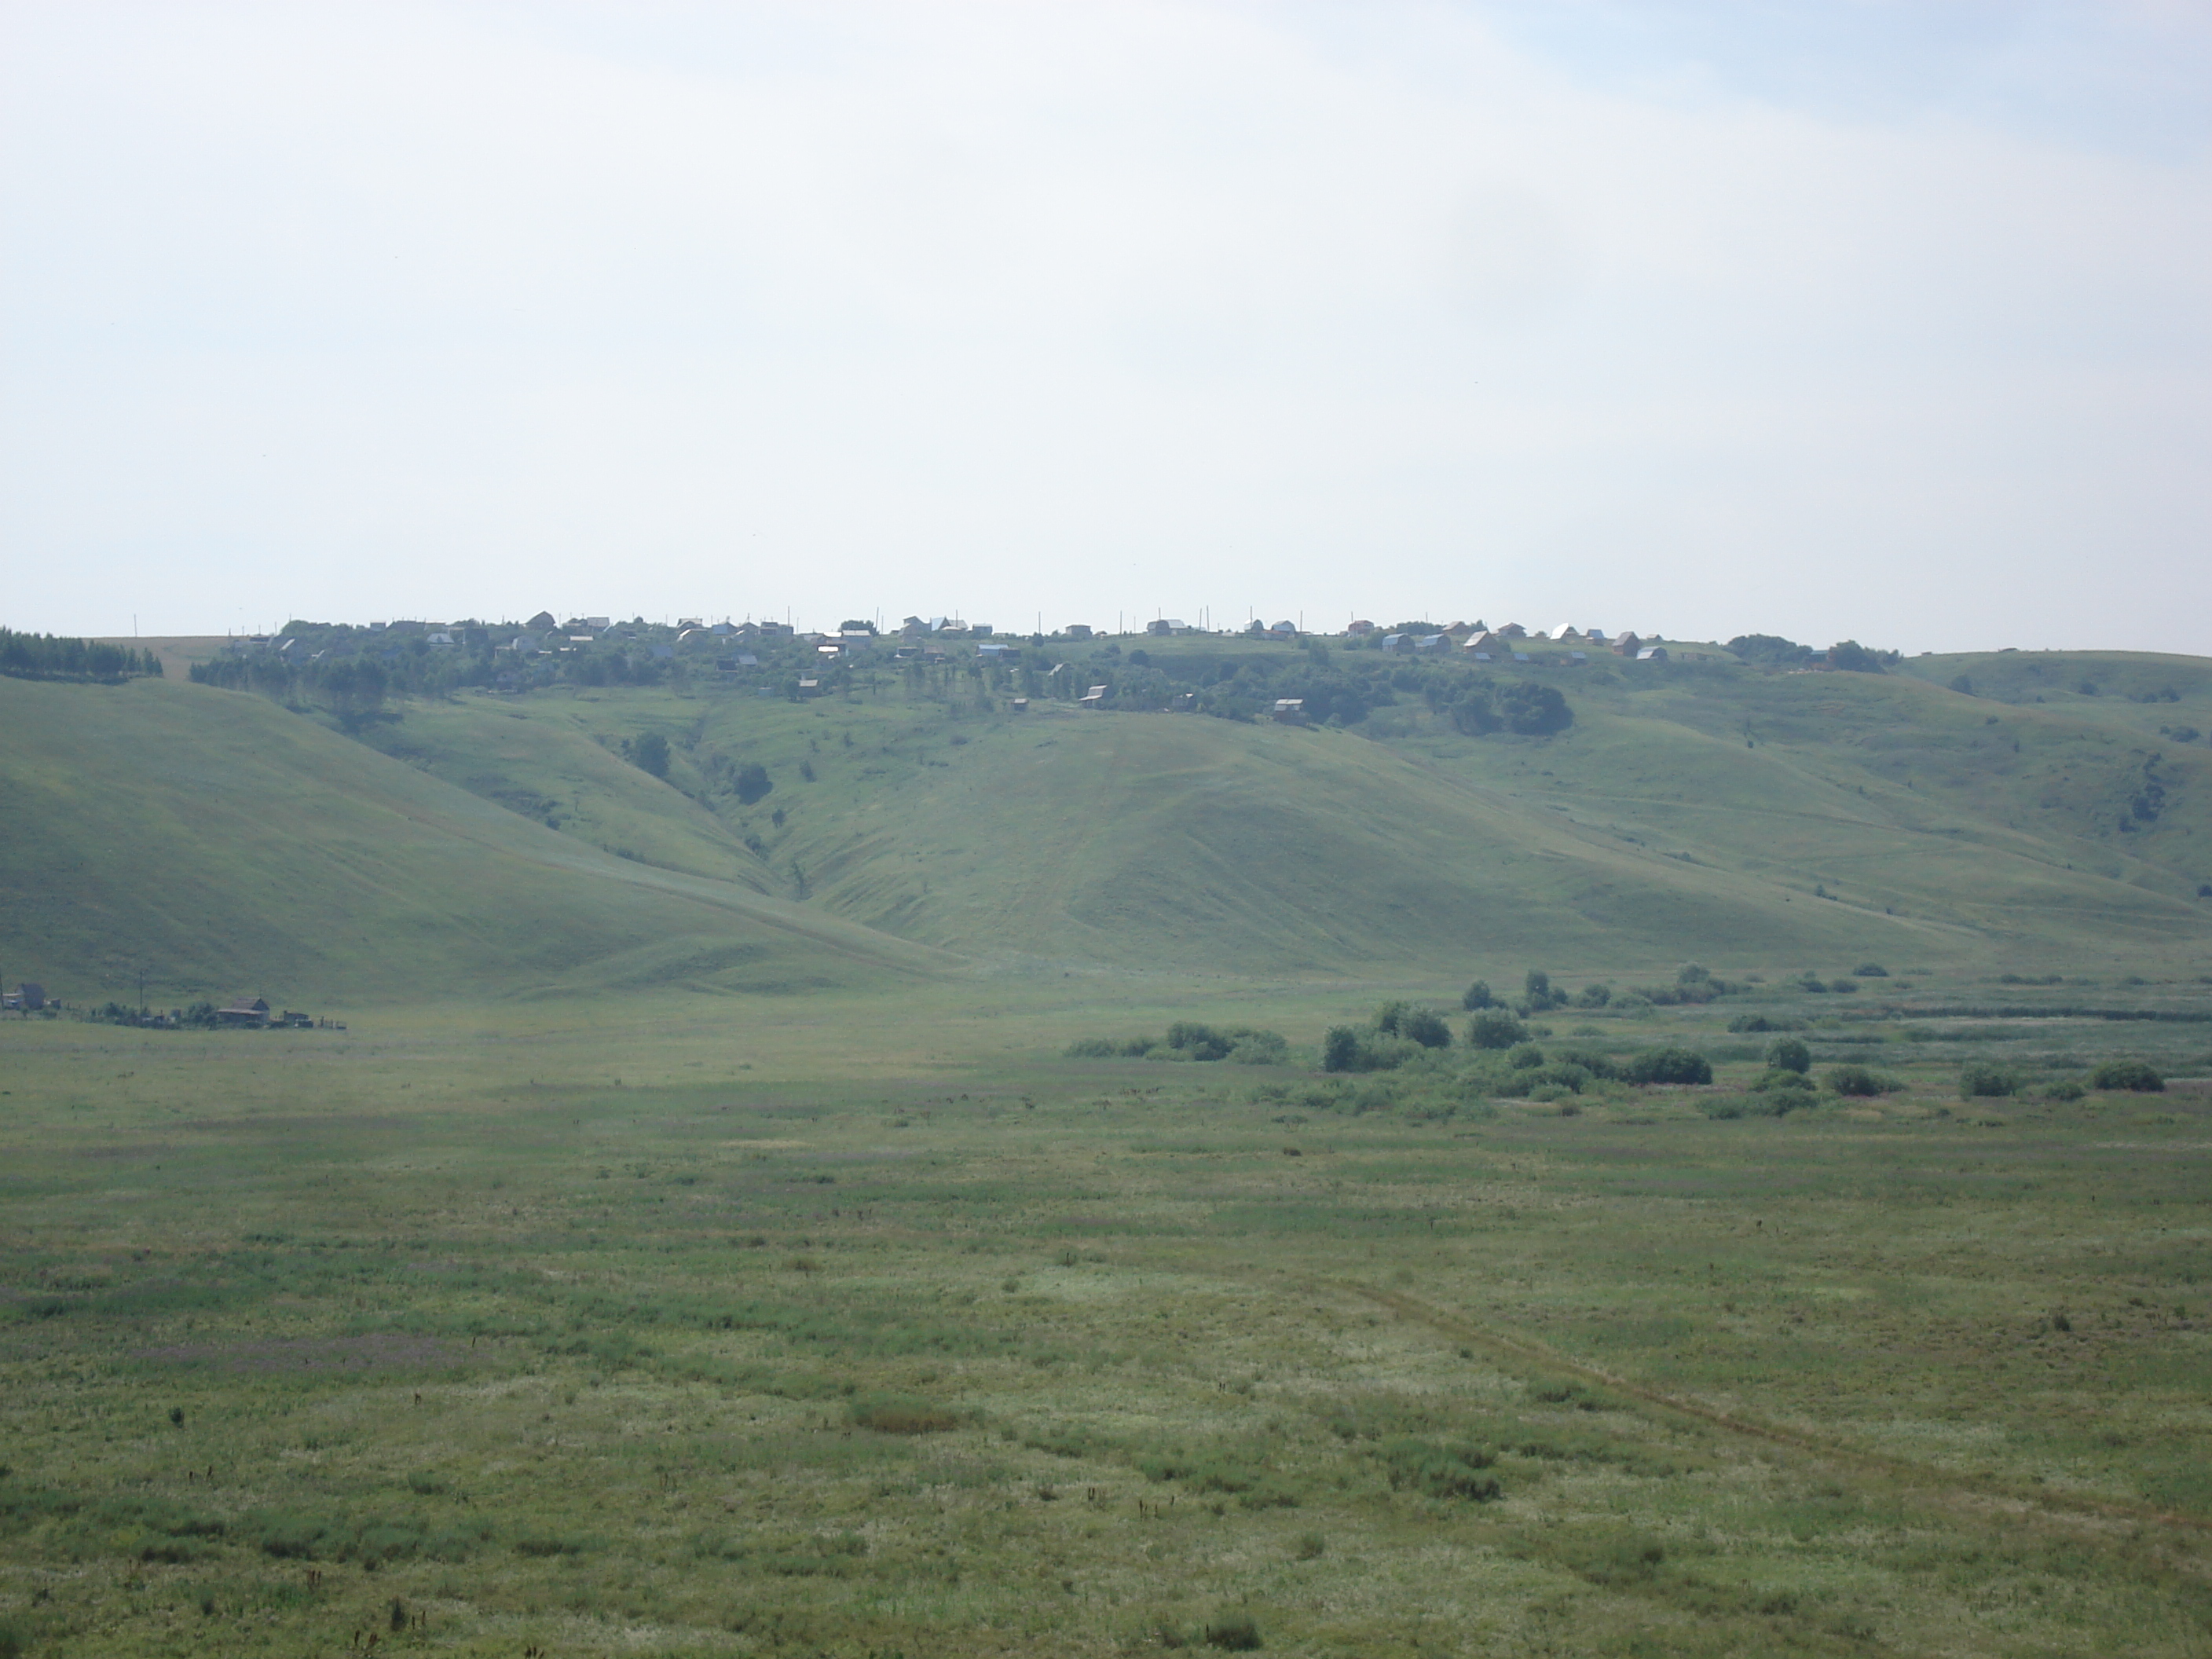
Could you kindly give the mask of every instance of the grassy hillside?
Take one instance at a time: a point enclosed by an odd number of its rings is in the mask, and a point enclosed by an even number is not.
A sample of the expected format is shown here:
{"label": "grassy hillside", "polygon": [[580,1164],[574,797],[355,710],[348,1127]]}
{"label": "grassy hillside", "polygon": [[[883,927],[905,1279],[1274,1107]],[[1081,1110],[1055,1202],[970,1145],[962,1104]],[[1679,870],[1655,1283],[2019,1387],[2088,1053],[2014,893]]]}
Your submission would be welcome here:
{"label": "grassy hillside", "polygon": [[246,990],[311,1008],[335,997],[417,1000],[595,984],[697,982],[773,988],[850,982],[925,961],[925,953],[750,889],[619,860],[352,742],[258,697],[158,681],[104,688],[0,680],[0,973],[40,980],[74,1000],[122,994],[148,964],[149,999],[163,1006]]}
{"label": "grassy hillside", "polygon": [[[1352,728],[1307,730],[1187,715],[1084,713],[1042,700],[1024,716],[971,694],[951,702],[908,684],[800,704],[724,686],[559,691],[410,702],[356,740],[258,698],[172,683],[111,689],[2,684],[0,894],[10,961],[56,977],[69,964],[119,990],[142,955],[179,988],[395,996],[673,982],[818,984],[932,945],[1004,971],[1424,981],[1540,963],[1571,973],[1648,972],[1692,957],[1720,967],[1844,969],[1859,961],[1995,963],[2062,971],[2212,967],[2212,665],[2167,658],[2001,656],[1921,659],[1891,675],[1788,674],[1713,662],[1537,668],[1570,695],[1575,723],[1553,737],[1463,736],[1412,690]],[[652,732],[671,744],[665,781],[624,759],[625,742]],[[1182,672],[1220,643],[1174,641],[1152,658]],[[1235,645],[1255,662],[1291,647]]]}
{"label": "grassy hillside", "polygon": [[[563,815],[563,830],[630,855],[761,884],[878,929],[988,960],[1066,966],[1394,976],[1530,959],[1595,969],[1660,965],[1687,957],[1763,964],[2018,952],[2063,965],[2197,957],[2212,938],[2212,908],[2195,890],[2212,872],[2211,751],[2139,732],[2145,705],[2112,699],[2007,706],[1911,676],[1785,675],[1729,666],[1596,664],[1561,676],[1578,718],[1557,738],[1466,737],[1411,698],[1348,731],[1294,729],[1184,716],[1081,714],[1044,702],[1020,717],[885,692],[798,705],[731,692],[604,691],[415,706],[380,742],[490,798]],[[621,741],[652,730],[669,738],[676,758],[665,784],[616,757]],[[2212,691],[2202,671],[2158,711],[2170,726]],[[747,802],[728,783],[736,764],[763,766],[774,788]]]}

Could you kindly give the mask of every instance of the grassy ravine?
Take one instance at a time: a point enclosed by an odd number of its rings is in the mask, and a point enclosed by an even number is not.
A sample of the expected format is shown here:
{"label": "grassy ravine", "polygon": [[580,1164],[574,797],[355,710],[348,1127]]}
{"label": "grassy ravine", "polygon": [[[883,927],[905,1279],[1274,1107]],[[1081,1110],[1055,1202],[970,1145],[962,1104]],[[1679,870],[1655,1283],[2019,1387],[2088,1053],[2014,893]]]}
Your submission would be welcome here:
{"label": "grassy ravine", "polygon": [[[1960,1060],[1986,1054],[2046,1082],[2127,1054],[2179,1076],[2212,1071],[2212,1023],[2039,1015],[2083,1008],[2202,1016],[2212,1005],[2194,981],[2035,986],[1902,975],[1847,997],[1771,988],[1706,1007],[1553,1012],[1551,1042],[1625,1053],[1660,1041],[1698,1046],[1717,1066],[1711,1090],[1591,1086],[1575,1109],[1283,1068],[1057,1058],[1071,1035],[1155,1030],[1170,1012],[1278,1024],[1302,1046],[1359,1006],[1310,992],[1172,1010],[924,988],[902,1001],[825,993],[749,1015],[729,1000],[669,995],[358,1018],[347,1033],[145,1033],[62,1021],[1,1023],[0,1623],[22,1651],[91,1656],[386,1653],[1121,1654],[1254,1638],[1279,1654],[2202,1654],[2212,1642],[2210,1097],[2205,1092],[1960,1100]],[[1731,1119],[1766,1040],[1723,1030],[1748,1007],[1806,1024],[1816,1073],[1862,1058],[1905,1085],[1880,1097]]]}

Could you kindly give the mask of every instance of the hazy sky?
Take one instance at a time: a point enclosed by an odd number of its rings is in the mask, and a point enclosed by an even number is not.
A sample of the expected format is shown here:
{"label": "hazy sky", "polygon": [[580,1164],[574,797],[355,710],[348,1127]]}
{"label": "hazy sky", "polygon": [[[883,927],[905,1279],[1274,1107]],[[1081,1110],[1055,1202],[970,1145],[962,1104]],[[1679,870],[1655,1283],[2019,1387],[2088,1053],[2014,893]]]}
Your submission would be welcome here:
{"label": "hazy sky", "polygon": [[310,618],[561,615],[957,613],[1006,629],[1140,617],[1517,620],[1711,638],[1759,630],[1918,650],[2014,645],[2212,649],[2212,20],[2203,1],[2053,4],[1868,0],[1420,4],[1049,3],[194,4],[0,0],[0,623],[78,632],[208,632]]}

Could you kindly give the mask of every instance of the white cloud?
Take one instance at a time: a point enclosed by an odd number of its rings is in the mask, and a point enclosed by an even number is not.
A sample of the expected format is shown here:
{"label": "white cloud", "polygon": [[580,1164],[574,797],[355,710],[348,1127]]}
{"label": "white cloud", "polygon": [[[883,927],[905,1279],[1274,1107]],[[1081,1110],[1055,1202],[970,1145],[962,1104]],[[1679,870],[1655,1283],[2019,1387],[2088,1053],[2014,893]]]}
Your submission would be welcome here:
{"label": "white cloud", "polygon": [[[2179,594],[2204,595],[2207,306],[2212,262],[2202,149],[2093,142],[2073,126],[1990,113],[1992,77],[2055,83],[2049,18],[1942,51],[1948,100],[1794,96],[1743,66],[1686,76],[1667,46],[1633,41],[1629,76],[1468,11],[1411,5],[1329,15],[1224,5],[147,9],[15,5],[0,74],[0,553],[15,625],[112,630],[129,610],[179,629],[327,616],[590,610],[830,613],[930,605],[996,620],[1304,609],[1310,622],[1438,611],[1724,635],[1747,629],[1935,647],[2001,642],[2201,647]],[[2178,26],[2118,15],[2083,58],[2106,87]],[[1852,73],[1878,85],[1884,34]]]}

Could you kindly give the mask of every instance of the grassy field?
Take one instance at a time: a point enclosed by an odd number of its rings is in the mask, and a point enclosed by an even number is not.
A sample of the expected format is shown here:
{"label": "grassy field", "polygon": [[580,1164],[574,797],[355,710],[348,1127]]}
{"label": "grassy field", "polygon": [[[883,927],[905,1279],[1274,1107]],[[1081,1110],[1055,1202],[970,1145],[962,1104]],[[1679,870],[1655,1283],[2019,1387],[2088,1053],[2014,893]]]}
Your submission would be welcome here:
{"label": "grassy field", "polygon": [[[2075,1091],[2101,1060],[2140,1056],[2175,1078],[2212,1073],[2212,1004],[2194,978],[2038,984],[1903,969],[1849,996],[1767,982],[1705,1006],[1564,1009],[1534,1018],[1538,1044],[1612,1055],[1686,1044],[1714,1064],[1710,1088],[1592,1084],[1546,1103],[1489,1086],[1462,1048],[1409,1071],[1334,1079],[1310,1065],[1322,1026],[1364,1013],[1358,993],[1305,983],[1175,997],[1136,983],[920,981],[898,999],[836,992],[769,1000],[678,994],[386,1011],[337,1032],[151,1033],[59,1020],[2,1023],[0,1617],[19,1651],[85,1655],[416,1651],[486,1655],[1123,1653],[1188,1646],[1317,1654],[2200,1654],[2212,1645],[2212,1232],[2205,1205],[2212,1096]],[[1293,1043],[1284,1066],[1060,1058],[1071,1037],[1158,1033],[1177,1015],[1274,1025]],[[1764,1115],[1763,1035],[1728,1025],[1801,1027],[1817,1079],[1863,1060],[1897,1086]],[[1961,1099],[1960,1064],[2002,1060],[2021,1092]]]}

